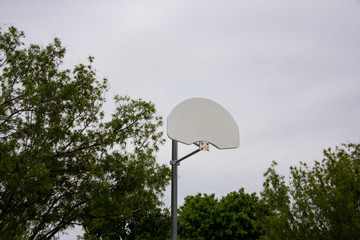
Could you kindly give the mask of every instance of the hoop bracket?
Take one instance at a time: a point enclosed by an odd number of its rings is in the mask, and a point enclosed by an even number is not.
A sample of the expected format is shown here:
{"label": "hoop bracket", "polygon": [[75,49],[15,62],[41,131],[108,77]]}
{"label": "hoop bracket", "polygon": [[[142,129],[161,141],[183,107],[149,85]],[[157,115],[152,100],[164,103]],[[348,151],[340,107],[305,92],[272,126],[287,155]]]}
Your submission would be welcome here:
{"label": "hoop bracket", "polygon": [[202,151],[209,151],[209,142],[203,141],[199,141],[199,150]]}

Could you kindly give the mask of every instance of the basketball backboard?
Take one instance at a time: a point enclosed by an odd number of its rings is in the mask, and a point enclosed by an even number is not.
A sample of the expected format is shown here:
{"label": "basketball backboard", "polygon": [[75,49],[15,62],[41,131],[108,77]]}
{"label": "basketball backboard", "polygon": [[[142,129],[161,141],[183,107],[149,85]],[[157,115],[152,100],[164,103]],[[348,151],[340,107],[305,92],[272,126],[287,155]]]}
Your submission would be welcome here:
{"label": "basketball backboard", "polygon": [[239,129],[235,121],[226,109],[214,101],[204,98],[191,98],[180,103],[170,113],[167,120],[167,133],[169,138],[189,145],[201,141],[209,142],[210,143],[219,149],[228,149],[237,148],[239,145]]}

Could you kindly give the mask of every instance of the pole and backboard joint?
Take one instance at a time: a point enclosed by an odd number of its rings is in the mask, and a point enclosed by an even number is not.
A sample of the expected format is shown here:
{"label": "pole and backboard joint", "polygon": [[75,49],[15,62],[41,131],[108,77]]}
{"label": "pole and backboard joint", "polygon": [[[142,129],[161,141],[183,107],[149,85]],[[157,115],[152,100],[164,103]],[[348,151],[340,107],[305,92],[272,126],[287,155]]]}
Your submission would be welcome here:
{"label": "pole and backboard joint", "polygon": [[177,160],[174,160],[170,161],[170,164],[173,165],[177,164],[178,166],[180,163],[180,162],[193,155],[201,151],[202,150],[198,149],[181,158]]}
{"label": "pole and backboard joint", "polygon": [[171,161],[170,162],[171,165],[175,165],[175,164],[179,165],[181,161],[182,161],[195,154],[201,151],[209,151],[209,143],[201,141],[200,141],[198,145],[198,143],[194,143],[194,145],[198,146],[199,148],[196,150],[190,153],[179,159],[174,160],[174,159]]}

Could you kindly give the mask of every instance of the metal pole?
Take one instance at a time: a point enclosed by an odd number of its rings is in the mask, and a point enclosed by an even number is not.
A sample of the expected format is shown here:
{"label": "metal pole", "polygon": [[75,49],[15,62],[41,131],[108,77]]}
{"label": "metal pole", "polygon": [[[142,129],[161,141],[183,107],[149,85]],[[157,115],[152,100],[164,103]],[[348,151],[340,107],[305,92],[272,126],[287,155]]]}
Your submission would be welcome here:
{"label": "metal pole", "polygon": [[174,140],[172,140],[172,159],[171,163],[172,167],[172,174],[171,195],[171,240],[177,240],[177,193],[177,189],[178,165],[177,161],[178,155],[178,142]]}

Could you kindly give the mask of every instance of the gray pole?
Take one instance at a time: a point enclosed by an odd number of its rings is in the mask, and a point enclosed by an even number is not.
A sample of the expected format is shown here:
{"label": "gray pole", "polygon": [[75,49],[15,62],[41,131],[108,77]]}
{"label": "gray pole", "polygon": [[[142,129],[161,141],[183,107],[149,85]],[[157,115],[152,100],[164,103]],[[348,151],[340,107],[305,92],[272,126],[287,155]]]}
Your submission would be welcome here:
{"label": "gray pole", "polygon": [[178,157],[178,143],[176,140],[172,140],[172,159],[171,163],[172,167],[172,174],[171,195],[171,240],[177,240],[177,190],[177,180],[178,172],[177,174],[178,169],[178,165],[177,161]]}

